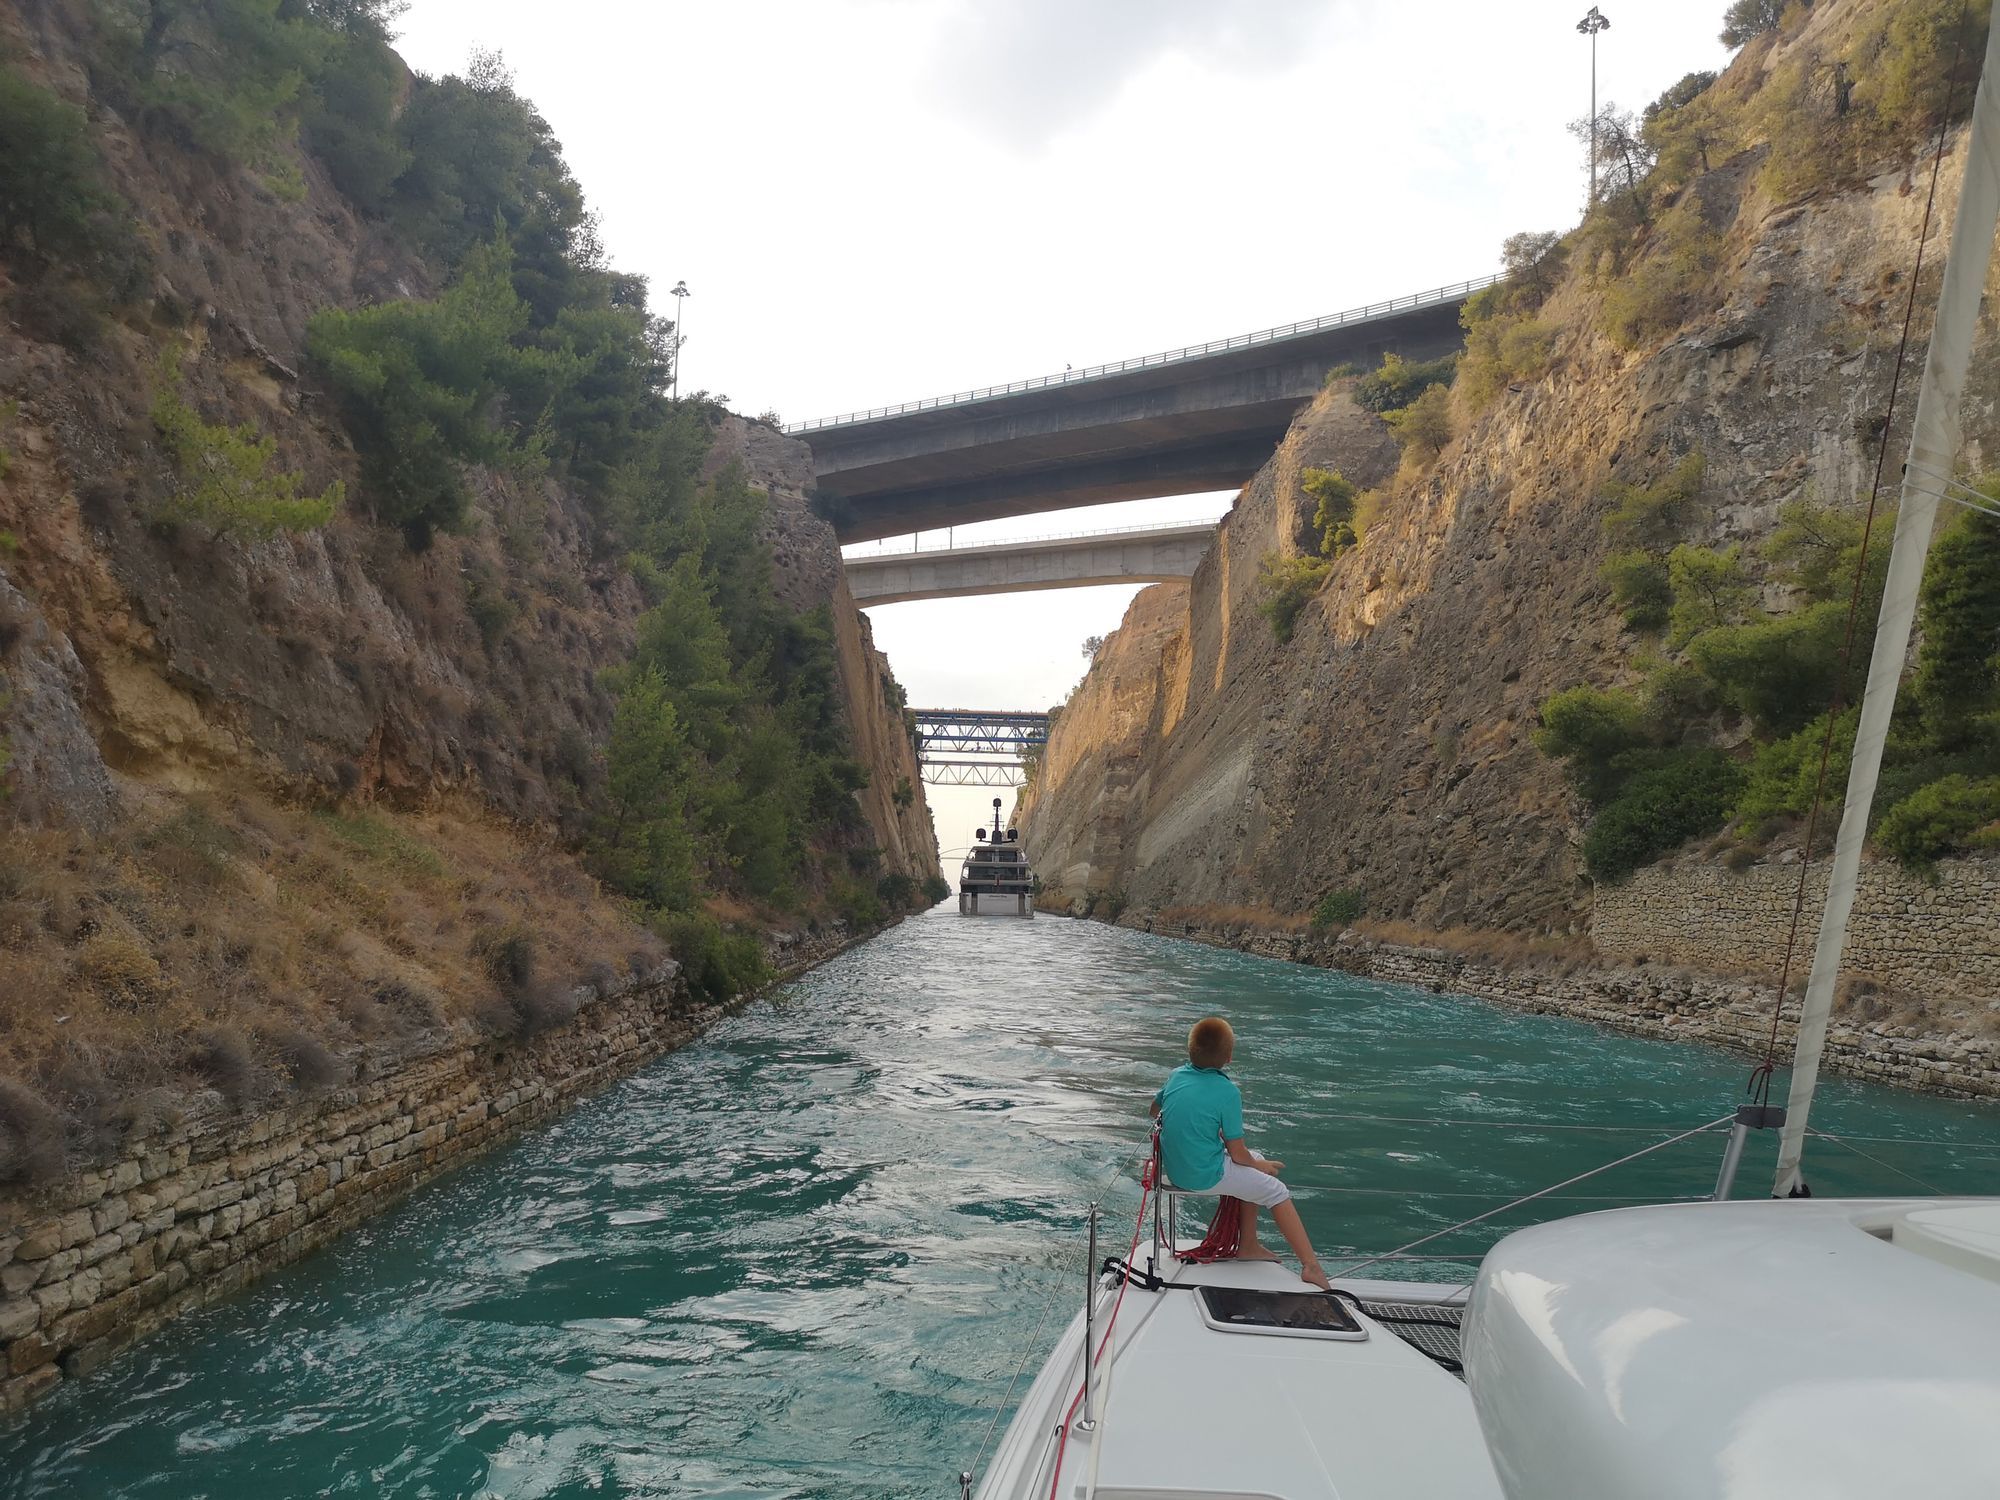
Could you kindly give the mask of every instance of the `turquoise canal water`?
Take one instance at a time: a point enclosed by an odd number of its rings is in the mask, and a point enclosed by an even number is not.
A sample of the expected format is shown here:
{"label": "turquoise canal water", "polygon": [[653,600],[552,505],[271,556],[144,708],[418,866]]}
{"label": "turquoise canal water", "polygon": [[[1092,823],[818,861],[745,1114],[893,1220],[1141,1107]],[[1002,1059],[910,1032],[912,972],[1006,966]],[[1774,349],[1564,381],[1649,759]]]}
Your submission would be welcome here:
{"label": "turquoise canal water", "polygon": [[[1747,1068],[1733,1057],[1084,923],[961,918],[942,910],[915,920],[822,968],[541,1130],[464,1168],[328,1250],[153,1338],[0,1430],[0,1496],[632,1496],[947,1497],[975,1453],[1052,1292],[1059,1298],[1031,1353],[1037,1361],[1082,1294],[1084,1203],[1097,1194],[1129,1234],[1146,1099],[1195,1016],[1218,1009],[1236,1020],[1251,1140],[1288,1160],[1308,1226],[1323,1247],[1387,1248],[1720,1114],[1737,1102]],[[2000,1113],[1834,1081],[1823,1096],[1823,1124],[1860,1135],[1957,1139],[1965,1150],[1861,1142],[1879,1163],[1823,1144],[1808,1161],[1820,1192],[1906,1192],[1899,1170],[1951,1191],[2000,1191]],[[1576,1188],[1589,1195],[1696,1196],[1712,1186],[1721,1140],[1708,1135]],[[1612,1206],[1592,1198],[1545,1202],[1505,1216],[1507,1224]],[[1769,1150],[1745,1163],[1744,1191],[1766,1191]],[[1449,1248],[1477,1252],[1490,1231],[1459,1234]],[[1605,1122],[1617,1131],[1548,1128]]]}

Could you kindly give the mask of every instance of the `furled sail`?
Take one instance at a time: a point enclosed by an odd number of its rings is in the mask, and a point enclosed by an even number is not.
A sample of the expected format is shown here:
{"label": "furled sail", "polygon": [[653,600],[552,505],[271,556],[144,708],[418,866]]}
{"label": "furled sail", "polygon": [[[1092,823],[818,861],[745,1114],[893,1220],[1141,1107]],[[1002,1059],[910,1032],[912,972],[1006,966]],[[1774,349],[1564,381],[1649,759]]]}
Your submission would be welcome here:
{"label": "furled sail", "polygon": [[1937,508],[1951,477],[1961,442],[1960,411],[1981,298],[2000,214],[2000,105],[1993,96],[2000,25],[1990,29],[1967,144],[1964,178],[1916,410],[1900,505],[1827,894],[1798,1030],[1773,1195],[1787,1198],[1800,1186],[1802,1151],[1888,728],[1906,656]]}

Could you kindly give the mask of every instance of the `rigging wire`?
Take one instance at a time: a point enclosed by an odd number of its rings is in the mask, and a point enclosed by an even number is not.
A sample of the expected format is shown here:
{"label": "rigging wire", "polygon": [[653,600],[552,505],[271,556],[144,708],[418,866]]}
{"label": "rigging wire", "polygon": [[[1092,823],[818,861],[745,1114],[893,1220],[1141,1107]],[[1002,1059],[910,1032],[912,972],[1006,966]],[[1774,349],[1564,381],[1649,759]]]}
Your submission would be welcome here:
{"label": "rigging wire", "polygon": [[[1400,1256],[1432,1241],[1482,1222],[1523,1204],[1551,1196],[1572,1185],[1733,1121],[1734,1111],[1705,1124],[1669,1137],[1612,1161],[1565,1179],[1545,1189],[1524,1196],[1399,1246],[1387,1255]],[[1342,1273],[1349,1275],[1388,1256],[1376,1256]]]}
{"label": "rigging wire", "polygon": [[1809,1130],[1808,1135],[1830,1141],[1923,1188],[1939,1197],[1952,1196],[1947,1190],[1855,1146],[1851,1141],[1832,1133],[1819,1130]]}
{"label": "rigging wire", "polygon": [[[1935,482],[1942,487],[1933,493],[1936,499],[2000,517],[2000,501],[1953,475],[1943,474],[1916,464],[1906,464],[1906,473],[1913,473]],[[1953,495],[1953,490],[1963,492]]]}
{"label": "rigging wire", "polygon": [[[1298,1118],[1343,1120],[1377,1124],[1419,1124],[1482,1128],[1520,1132],[1565,1131],[1651,1135],[1660,1129],[1673,1129],[1673,1125],[1656,1126],[1498,1119],[1454,1118],[1431,1116],[1398,1116],[1312,1111],[1294,1111]],[[2000,1142],[1957,1141],[1945,1138],[1865,1135],[1846,1133],[1846,1140],[1884,1144],[1939,1147],[1976,1152],[2000,1152]]]}
{"label": "rigging wire", "polygon": [[1807,880],[1826,791],[1837,721],[1845,706],[1863,584],[1909,346],[1926,247],[1930,236],[1942,166],[1958,95],[1958,71],[1963,58],[1969,0],[1962,0],[1945,109],[1940,117],[1930,182],[1888,397],[1879,449],[1851,588],[1842,644],[1838,655],[1833,700],[1827,716],[1782,965],[1763,1061],[1751,1076],[1750,1092],[1757,1106],[1767,1105],[1771,1080],[1777,1065],[1777,1042],[1806,898]]}
{"label": "rigging wire", "polygon": [[[1441,1199],[1491,1201],[1492,1193],[1334,1185],[1287,1177],[1287,1186],[1308,1189],[1315,1193],[1401,1197],[1417,1199]],[[1611,1195],[1543,1194],[1546,1201],[1607,1203],[1636,1203],[1708,1201],[1710,1194],[1665,1196],[1655,1194]]]}
{"label": "rigging wire", "polygon": [[1452,1118],[1433,1116],[1400,1116],[1312,1111],[1293,1111],[1299,1118],[1346,1120],[1377,1124],[1390,1123],[1429,1124],[1521,1131],[1571,1131],[1652,1135],[1662,1128],[1673,1129],[1673,1125],[1631,1125],[1486,1118]]}

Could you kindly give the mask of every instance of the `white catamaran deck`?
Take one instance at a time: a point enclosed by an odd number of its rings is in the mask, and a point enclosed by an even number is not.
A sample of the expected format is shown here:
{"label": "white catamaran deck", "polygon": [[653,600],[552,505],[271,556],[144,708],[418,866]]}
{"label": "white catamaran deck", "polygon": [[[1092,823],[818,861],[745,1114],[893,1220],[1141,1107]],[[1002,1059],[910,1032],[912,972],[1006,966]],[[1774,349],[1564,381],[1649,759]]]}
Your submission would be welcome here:
{"label": "white catamaran deck", "polygon": [[[1498,1497],[1501,1493],[1467,1392],[1460,1380],[1377,1321],[1358,1314],[1366,1337],[1359,1342],[1275,1331],[1235,1331],[1209,1326],[1193,1287],[1204,1285],[1282,1292],[1312,1292],[1287,1266],[1269,1261],[1187,1265],[1168,1259],[1168,1288],[1147,1292],[1137,1280],[1127,1287],[1098,1375],[1096,1429],[1082,1432],[1071,1419],[1058,1482],[1052,1472],[1061,1423],[1081,1388],[1082,1317],[1080,1312],[1038,1378],[978,1490],[981,1500],[1057,1495],[1122,1500],[1266,1500],[1393,1500]],[[1344,1284],[1367,1300],[1458,1302],[1467,1289],[1448,1285],[1356,1281]],[[1101,1342],[1119,1290],[1115,1275],[1099,1293],[1097,1335]]]}

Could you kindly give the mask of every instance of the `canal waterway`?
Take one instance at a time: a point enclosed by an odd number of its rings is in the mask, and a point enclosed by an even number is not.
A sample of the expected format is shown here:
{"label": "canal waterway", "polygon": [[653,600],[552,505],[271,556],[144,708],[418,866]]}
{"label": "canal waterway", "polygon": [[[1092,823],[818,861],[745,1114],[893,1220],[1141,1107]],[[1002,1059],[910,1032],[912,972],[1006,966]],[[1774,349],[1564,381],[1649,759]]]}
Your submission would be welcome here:
{"label": "canal waterway", "polygon": [[[1308,1226],[1330,1261],[1337,1247],[1385,1249],[1720,1114],[1738,1101],[1747,1067],[1727,1055],[1076,921],[960,920],[946,908],[911,921],[781,990],[549,1126],[466,1167],[322,1253],[143,1343],[0,1429],[0,1496],[19,1497],[565,1496],[953,1496],[1024,1353],[1036,1362],[1082,1295],[1084,1204],[1095,1196],[1129,1234],[1148,1097],[1198,1015],[1220,1010],[1236,1022],[1251,1141],[1287,1161]],[[1856,1141],[1873,1159],[1823,1144],[1808,1162],[1819,1192],[1909,1192],[1907,1173],[1948,1191],[2000,1191],[2000,1112],[1836,1081],[1823,1094],[1820,1123],[1859,1136],[1955,1140],[1963,1149]],[[1721,1141],[1711,1134],[1504,1217],[1503,1226],[1617,1205],[1604,1198],[1700,1195],[1712,1185]],[[1743,1192],[1768,1191],[1769,1150],[1745,1163]],[[1475,1254],[1499,1229],[1459,1233],[1443,1247]]]}

